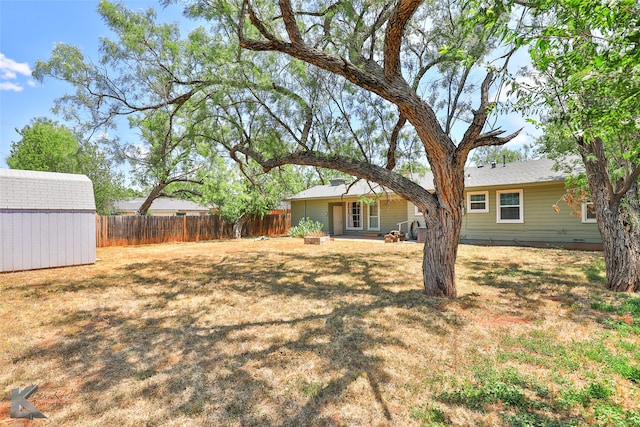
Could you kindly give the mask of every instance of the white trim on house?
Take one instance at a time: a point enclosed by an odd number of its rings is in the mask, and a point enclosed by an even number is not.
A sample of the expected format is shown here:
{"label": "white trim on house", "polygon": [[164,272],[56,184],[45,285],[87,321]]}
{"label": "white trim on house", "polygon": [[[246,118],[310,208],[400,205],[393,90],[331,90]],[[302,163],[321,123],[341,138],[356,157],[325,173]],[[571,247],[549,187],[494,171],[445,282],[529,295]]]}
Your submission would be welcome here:
{"label": "white trim on house", "polygon": [[[367,220],[368,230],[375,231],[380,231],[380,203],[378,199],[372,204],[367,204],[367,208],[368,216]],[[375,208],[376,215],[372,215],[372,208]],[[377,225],[372,225],[372,219],[376,220]]]}
{"label": "white trim on house", "polygon": [[[489,213],[489,191],[477,191],[475,192],[467,192],[467,206],[466,213]],[[480,195],[484,196],[484,200],[472,200],[472,196],[480,196]],[[479,207],[480,203],[484,205],[484,207]]]}
{"label": "white trim on house", "polygon": [[347,202],[346,209],[346,230],[363,230],[363,215],[362,202],[358,201],[351,202]]}
{"label": "white trim on house", "polygon": [[[523,189],[511,189],[509,190],[500,190],[496,191],[496,223],[524,223],[524,210]],[[505,195],[508,194],[518,194],[518,203],[514,204],[512,200],[510,204],[501,205],[501,195]],[[509,212],[515,212],[514,208],[518,208],[518,218],[502,218],[502,208],[509,209],[508,213]]]}
{"label": "white trim on house", "polygon": [[[581,210],[581,222],[584,223],[595,223],[597,222],[595,214],[595,210],[593,208],[594,204],[590,201],[589,201],[582,203]],[[591,207],[591,209],[588,208]]]}

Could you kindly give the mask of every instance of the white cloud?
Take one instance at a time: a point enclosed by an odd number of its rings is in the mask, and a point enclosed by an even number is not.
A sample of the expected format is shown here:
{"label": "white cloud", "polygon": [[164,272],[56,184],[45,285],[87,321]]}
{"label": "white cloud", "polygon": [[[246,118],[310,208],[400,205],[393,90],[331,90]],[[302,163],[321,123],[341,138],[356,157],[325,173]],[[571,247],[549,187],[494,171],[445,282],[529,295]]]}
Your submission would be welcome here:
{"label": "white cloud", "polygon": [[[0,80],[0,91],[22,91],[24,87],[20,84],[7,81],[8,80],[14,80],[18,78],[18,74],[26,76],[31,76],[32,71],[28,63],[19,63],[12,59],[6,57],[4,54],[0,53]],[[29,85],[32,86],[32,82],[28,82]]]}
{"label": "white cloud", "polygon": [[0,71],[3,73],[7,72],[15,75],[15,73],[24,74],[22,75],[30,76],[32,72],[28,64],[29,63],[19,63],[11,59],[6,57],[4,54],[0,53]]}
{"label": "white cloud", "polygon": [[0,91],[12,91],[19,92],[23,90],[24,89],[21,85],[10,82],[6,82],[0,81]]}

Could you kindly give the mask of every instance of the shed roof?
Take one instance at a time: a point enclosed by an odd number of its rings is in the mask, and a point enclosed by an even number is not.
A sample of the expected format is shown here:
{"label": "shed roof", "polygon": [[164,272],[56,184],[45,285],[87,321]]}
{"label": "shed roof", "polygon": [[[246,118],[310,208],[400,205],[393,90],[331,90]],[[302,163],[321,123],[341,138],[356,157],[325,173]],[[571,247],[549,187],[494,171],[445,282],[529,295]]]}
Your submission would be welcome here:
{"label": "shed roof", "polygon": [[[507,185],[515,185],[563,181],[568,174],[562,170],[556,170],[556,160],[543,158],[535,160],[515,162],[503,164],[489,165],[481,167],[471,167],[465,168],[465,188],[470,189],[484,187]],[[380,192],[384,188],[378,184],[365,182],[361,180],[351,186],[347,184],[331,185],[319,185],[296,194],[287,200],[296,200],[330,198],[351,196],[356,197]],[[427,190],[434,190],[433,176],[430,172],[416,180]]]}
{"label": "shed roof", "polygon": [[[163,198],[156,198],[151,205],[150,210],[154,212],[170,212],[193,211],[208,212],[210,208],[198,204],[190,200]],[[116,211],[122,212],[137,211],[146,199],[147,198],[129,198],[131,199],[121,200],[116,202]]]}
{"label": "shed roof", "polygon": [[64,210],[95,210],[95,203],[92,182],[86,175],[24,170],[6,169],[0,168],[0,209]]}

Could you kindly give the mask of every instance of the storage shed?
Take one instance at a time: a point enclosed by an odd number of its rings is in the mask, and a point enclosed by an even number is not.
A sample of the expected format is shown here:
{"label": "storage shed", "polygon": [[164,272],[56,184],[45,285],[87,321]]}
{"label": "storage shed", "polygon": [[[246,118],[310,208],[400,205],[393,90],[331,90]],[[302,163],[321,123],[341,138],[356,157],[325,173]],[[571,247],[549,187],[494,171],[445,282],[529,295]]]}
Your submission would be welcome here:
{"label": "storage shed", "polygon": [[92,181],[84,175],[5,169],[0,169],[0,271],[5,272],[95,263],[96,257],[96,241],[95,204]]}

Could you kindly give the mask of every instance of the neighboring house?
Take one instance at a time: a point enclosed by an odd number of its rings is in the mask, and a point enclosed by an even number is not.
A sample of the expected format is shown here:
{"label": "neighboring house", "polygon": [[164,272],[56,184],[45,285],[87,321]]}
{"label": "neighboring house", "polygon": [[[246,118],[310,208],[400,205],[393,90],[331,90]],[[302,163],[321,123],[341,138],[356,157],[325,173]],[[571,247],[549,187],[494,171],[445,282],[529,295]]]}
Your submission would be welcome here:
{"label": "neighboring house", "polygon": [[[591,206],[585,203],[580,216],[575,214],[572,208],[560,200],[565,194],[565,173],[554,170],[555,160],[540,159],[538,160],[466,168],[465,173],[465,201],[460,241],[466,243],[497,245],[556,246],[595,249],[601,248],[601,239]],[[332,235],[375,236],[385,234],[392,230],[400,230],[415,237],[419,234],[417,229],[425,225],[424,218],[414,205],[376,184],[359,181],[350,186],[342,180],[333,180],[330,185],[318,186],[308,189],[289,198],[292,214],[291,223],[295,226],[304,216],[324,223],[324,230]],[[424,188],[433,190],[432,174],[428,174],[420,181]],[[562,209],[557,214],[552,207],[556,204]]]}
{"label": "neighboring house", "polygon": [[[189,200],[162,198],[158,198],[153,201],[147,215],[162,216],[184,216],[205,215],[211,212],[212,209]],[[147,199],[143,198],[132,198],[130,199],[117,201],[115,205],[115,213],[122,215],[135,215],[142,204]]]}
{"label": "neighboring house", "polygon": [[96,211],[92,181],[84,175],[23,170],[0,169],[0,272],[6,272],[95,263],[96,259]]}

